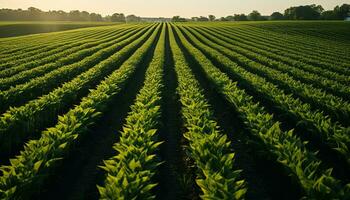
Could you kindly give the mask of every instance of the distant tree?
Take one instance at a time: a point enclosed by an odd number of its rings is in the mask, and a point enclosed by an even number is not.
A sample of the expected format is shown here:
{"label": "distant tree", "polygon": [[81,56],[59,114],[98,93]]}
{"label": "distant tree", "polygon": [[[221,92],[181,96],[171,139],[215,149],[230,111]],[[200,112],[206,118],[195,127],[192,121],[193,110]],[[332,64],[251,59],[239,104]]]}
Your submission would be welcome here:
{"label": "distant tree", "polygon": [[284,16],[286,19],[293,20],[297,18],[296,13],[296,11],[297,7],[291,7],[287,9],[284,11]]}
{"label": "distant tree", "polygon": [[29,6],[28,11],[34,13],[36,12],[39,13],[43,12],[39,9],[34,7],[30,7]]}
{"label": "distant tree", "polygon": [[216,17],[213,15],[209,15],[208,17],[210,21],[215,21]]}
{"label": "distant tree", "polygon": [[218,20],[221,21],[230,21],[226,19],[228,18],[224,17],[222,17]]}
{"label": "distant tree", "polygon": [[125,15],[122,13],[115,13],[111,16],[110,20],[113,22],[126,22]]}
{"label": "distant tree", "polygon": [[43,15],[45,16],[41,18],[47,20],[61,21],[65,21],[70,19],[69,18],[68,13],[65,12],[61,10],[56,11],[52,10],[54,11],[49,11],[42,14]]}
{"label": "distant tree", "polygon": [[28,16],[27,16],[29,20],[39,20],[43,14],[43,10],[42,12],[40,9],[33,7],[29,7],[27,12],[28,14]]}
{"label": "distant tree", "polygon": [[337,16],[333,10],[328,10],[323,12],[322,11],[321,18],[321,19],[326,20],[334,20],[338,19]]}
{"label": "distant tree", "polygon": [[90,21],[103,21],[103,19],[101,15],[99,14],[94,13],[90,13]]}
{"label": "distant tree", "polygon": [[198,21],[209,21],[209,18],[203,16],[199,16],[201,17],[198,17]]}
{"label": "distant tree", "polygon": [[317,5],[317,7],[314,3],[313,5],[310,6],[319,13],[321,13],[325,10],[324,9],[321,5]]}
{"label": "distant tree", "polygon": [[86,11],[81,11],[80,14],[80,20],[83,21],[90,21],[90,14]]}
{"label": "distant tree", "polygon": [[78,10],[74,10],[69,12],[69,17],[68,15],[69,19],[69,20],[74,21],[81,21],[80,15],[80,11]]}
{"label": "distant tree", "polygon": [[283,20],[284,18],[283,14],[279,12],[275,12],[271,14],[270,19],[271,20]]}
{"label": "distant tree", "polygon": [[345,19],[345,18],[350,16],[350,4],[344,4],[341,6],[336,6],[334,9],[334,14],[336,18],[336,19],[340,19],[341,20]]}
{"label": "distant tree", "polygon": [[58,13],[59,17],[63,19],[64,20],[69,20],[69,14],[61,10],[60,10],[56,13]]}
{"label": "distant tree", "polygon": [[39,9],[34,7],[30,7],[29,6],[28,11],[33,14],[41,13],[44,12]]}
{"label": "distant tree", "polygon": [[[190,21],[238,21],[255,20],[267,20],[268,18],[272,20],[280,20],[284,19],[295,20],[315,20],[319,19],[330,20],[342,20],[350,16],[350,4],[345,4],[337,6],[332,10],[324,11],[323,6],[313,4],[311,5],[306,5],[291,7],[285,10],[284,15],[278,12],[274,12],[269,17],[261,15],[258,11],[254,11],[247,16],[244,14],[236,14],[233,16],[222,17],[218,20],[214,15],[210,15],[207,17],[192,17]],[[95,13],[89,13],[85,11],[73,10],[67,13],[61,10],[56,11],[54,10],[46,12],[34,7],[30,7],[26,10],[18,9],[0,9],[0,20],[6,21],[9,20],[19,20],[23,21],[28,20],[44,20],[67,21],[111,21],[122,22],[129,21],[127,22],[141,21],[141,18],[134,15],[130,15],[126,17],[121,13],[116,13],[111,16],[109,15],[103,17],[99,14]],[[175,15],[172,21],[187,21],[187,19]]]}
{"label": "distant tree", "polygon": [[234,17],[234,21],[247,21],[248,19],[246,15],[244,14],[235,14]]}
{"label": "distant tree", "polygon": [[128,15],[126,18],[126,22],[140,22],[141,20],[141,18],[137,16],[132,14],[133,15]]}
{"label": "distant tree", "polygon": [[191,17],[191,21],[198,21],[198,17]]}
{"label": "distant tree", "polygon": [[262,20],[262,16],[261,15],[258,11],[254,10],[248,15],[248,19],[254,21]]}
{"label": "distant tree", "polygon": [[103,17],[104,22],[105,21],[109,21],[110,23],[111,19],[111,16],[109,15],[105,15],[107,16]]}
{"label": "distant tree", "polygon": [[173,16],[172,19],[173,22],[178,22],[180,20],[180,16]]}
{"label": "distant tree", "polygon": [[235,20],[234,16],[230,15],[224,18],[228,21],[235,21]]}
{"label": "distant tree", "polygon": [[181,16],[173,16],[172,21],[175,22],[185,22],[188,21],[184,18],[179,17]]}
{"label": "distant tree", "polygon": [[321,14],[324,10],[322,6],[319,5],[317,6],[314,4],[310,5],[294,7],[291,7],[285,10],[285,11],[284,15],[286,19],[297,20],[315,20],[320,19]]}
{"label": "distant tree", "polygon": [[111,16],[102,17],[100,14],[94,13],[90,13],[85,11],[73,10],[69,12],[68,13],[61,10],[55,11],[56,10],[51,10],[46,12],[34,7],[30,7],[26,10],[18,9],[14,10],[12,9],[0,9],[0,20],[19,20],[23,21],[30,20],[46,20],[53,21],[51,20],[58,21],[111,21]]}

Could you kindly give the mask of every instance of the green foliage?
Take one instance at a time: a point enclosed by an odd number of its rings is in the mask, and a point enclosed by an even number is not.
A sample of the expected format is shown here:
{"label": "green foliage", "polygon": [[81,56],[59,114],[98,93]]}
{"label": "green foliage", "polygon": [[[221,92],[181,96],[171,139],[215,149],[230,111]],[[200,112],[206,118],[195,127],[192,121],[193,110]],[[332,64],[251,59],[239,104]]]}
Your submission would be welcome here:
{"label": "green foliage", "polygon": [[234,170],[234,155],[230,150],[230,143],[225,135],[219,132],[218,127],[212,116],[213,115],[198,83],[195,79],[179,47],[176,43],[173,32],[174,27],[169,28],[170,38],[170,44],[173,55],[179,84],[177,90],[180,96],[180,100],[182,105],[182,114],[186,131],[183,136],[189,141],[188,149],[190,157],[194,160],[196,166],[199,170],[198,178],[196,180],[197,185],[201,188],[203,194],[201,196],[202,199],[242,199],[245,197],[246,189],[245,181],[239,180],[240,170]]}
{"label": "green foliage", "polygon": [[[342,168],[350,164],[349,153],[350,142],[349,131],[350,113],[349,60],[347,28],[340,22],[292,22],[196,23],[188,22],[172,24],[123,25],[17,38],[0,40],[0,112],[4,112],[0,117],[0,152],[11,156],[26,141],[22,151],[0,167],[0,199],[18,199],[29,198],[42,190],[61,166],[61,162],[70,154],[92,126],[100,120],[118,96],[128,91],[126,86],[139,68],[148,62],[148,56],[154,55],[145,74],[144,85],[136,97],[120,134],[120,139],[112,146],[116,153],[100,166],[106,173],[105,181],[101,186],[97,186],[101,199],[155,199],[156,175],[162,162],[157,155],[162,143],[158,138],[158,129],[161,125],[161,117],[164,83],[164,65],[168,65],[166,53],[173,56],[168,61],[174,61],[176,89],[181,109],[184,156],[183,158],[193,174],[179,173],[177,179],[184,185],[183,192],[199,193],[201,199],[245,199],[249,184],[241,178],[242,171],[238,169],[230,140],[220,129],[203,90],[196,79],[197,75],[209,84],[208,88],[225,99],[227,104],[235,110],[246,133],[259,151],[257,156],[265,156],[272,162],[279,165],[301,191],[302,199],[350,199],[350,184],[345,183],[346,178],[335,176],[328,166],[336,163],[324,163],[324,152],[320,155],[313,147],[321,146],[344,162]],[[204,16],[193,20],[209,20]],[[287,127],[298,128],[289,131]],[[311,140],[306,141],[304,135]]]}
{"label": "green foliage", "polygon": [[233,17],[234,21],[247,21],[248,19],[248,17],[244,14],[235,14]]}
{"label": "green foliage", "polygon": [[173,16],[172,18],[172,22],[186,22],[187,20],[186,19],[179,16]]}
{"label": "green foliage", "polygon": [[[26,22],[16,22],[4,24],[0,24],[0,38],[4,38],[13,37],[23,36],[32,34],[45,33],[61,31],[73,30],[76,29],[92,27],[107,26],[112,24],[113,23],[104,22],[106,23],[100,22],[61,22],[63,21],[57,22],[45,22],[30,21]],[[0,13],[2,13],[2,9],[0,9]]]}
{"label": "green foliage", "polygon": [[[307,199],[344,199],[348,194],[347,189],[342,187],[341,182],[331,176],[331,169],[323,170],[320,166],[321,162],[315,157],[316,153],[308,151],[305,146],[306,143],[301,141],[292,131],[285,132],[280,129],[280,123],[275,121],[272,115],[268,114],[263,107],[252,101],[252,97],[246,94],[244,90],[238,88],[236,83],[232,82],[226,74],[222,73],[219,69],[215,68],[211,62],[201,51],[204,52],[212,58],[216,58],[218,62],[222,62],[224,67],[240,76],[247,77],[251,73],[240,70],[239,66],[209,46],[205,45],[193,35],[180,27],[175,27],[180,40],[184,46],[195,60],[200,64],[205,72],[207,79],[215,86],[216,90],[220,93],[237,109],[240,116],[253,135],[261,139],[261,145],[269,152],[277,157],[277,161],[283,165],[290,175],[298,182],[305,193]],[[274,94],[272,90],[273,86],[267,83],[261,84],[254,85],[254,87],[266,87],[267,92]],[[246,80],[254,83],[258,83],[259,78],[251,74],[251,78]],[[195,47],[191,45],[190,41],[194,43]]]}
{"label": "green foliage", "polygon": [[255,10],[253,11],[248,15],[248,19],[252,21],[256,21],[264,19],[263,18],[259,12]]}
{"label": "green foliage", "polygon": [[283,20],[284,19],[284,15],[282,13],[278,12],[273,12],[270,17],[270,20]]}
{"label": "green foliage", "polygon": [[90,126],[100,118],[102,112],[106,111],[107,107],[116,95],[125,87],[126,83],[134,73],[137,66],[146,55],[157,35],[153,28],[151,27],[141,39],[147,37],[149,33],[153,33],[150,37],[119,69],[114,72],[98,85],[96,89],[90,91],[89,95],[83,98],[80,104],[69,111],[64,115],[59,117],[58,122],[54,127],[49,128],[43,132],[41,138],[37,140],[32,140],[27,143],[24,150],[14,159],[11,159],[11,164],[7,166],[1,166],[2,176],[0,176],[0,198],[15,199],[21,196],[30,195],[37,192],[47,178],[57,165],[59,160],[71,150],[72,146],[78,138],[84,135]]}
{"label": "green foliage", "polygon": [[[130,35],[121,36],[121,40],[117,40],[114,42],[119,42],[103,50],[107,52],[124,47],[123,49],[81,74],[69,82],[64,83],[61,87],[55,89],[48,94],[40,97],[40,98],[30,101],[23,106],[11,108],[0,117],[0,128],[1,148],[2,152],[7,152],[23,142],[26,138],[30,138],[38,129],[41,130],[48,124],[52,123],[57,117],[57,115],[76,101],[93,86],[118,67],[130,54],[134,50],[145,40],[147,35],[145,35],[137,40],[134,39],[143,34],[148,30],[145,28],[132,37],[129,37]],[[21,97],[24,99],[22,91],[18,93],[22,95]],[[98,59],[98,53],[94,59]],[[78,65],[70,66],[71,67],[78,67]],[[43,84],[40,81],[39,84]]]}
{"label": "green foliage", "polygon": [[285,10],[284,14],[285,18],[293,20],[315,20],[320,19],[320,16],[321,14],[324,10],[322,6],[321,5],[317,5],[317,6],[314,4],[310,5],[300,6],[295,7],[291,7]]}
{"label": "green foliage", "polygon": [[[254,86],[254,88],[260,92],[265,94],[281,109],[297,120],[300,126],[305,128],[315,135],[315,137],[320,137],[326,144],[335,149],[342,155],[347,162],[349,161],[349,155],[347,152],[349,151],[350,139],[348,135],[348,129],[343,127],[336,123],[333,123],[329,117],[318,111],[313,111],[310,105],[302,102],[298,99],[296,99],[281,90],[271,83],[256,75],[257,74],[266,75],[271,78],[278,80],[278,83],[286,87],[285,90],[290,91],[304,99],[308,100],[312,103],[324,108],[331,114],[336,113],[337,115],[334,119],[341,120],[348,124],[349,120],[350,107],[348,103],[340,98],[335,97],[304,83],[294,80],[287,75],[275,70],[254,62],[228,49],[219,48],[213,43],[203,37],[204,35],[212,40],[217,42],[221,45],[236,49],[233,45],[229,45],[205,33],[200,34],[196,33],[195,35],[203,41],[204,41],[217,50],[221,51],[235,59],[241,65],[245,68],[241,67],[220,53],[213,54],[213,57],[220,58],[219,60],[227,66],[230,66],[230,70],[238,77],[244,79],[245,81],[249,81],[248,87]],[[251,69],[255,74],[248,72],[244,68]],[[255,56],[254,59],[259,60],[262,56]],[[239,51],[245,52],[243,49]],[[264,71],[263,74],[259,72]],[[200,44],[199,42],[195,44]]]}
{"label": "green foliage", "polygon": [[107,175],[104,186],[97,186],[100,193],[100,199],[155,199],[151,191],[157,184],[153,182],[153,177],[156,172],[157,166],[161,164],[155,153],[162,142],[157,142],[157,129],[159,125],[160,117],[161,91],[163,87],[162,79],[165,54],[165,26],[163,25],[159,41],[154,52],[154,56],[146,73],[144,85],[137,96],[135,102],[131,107],[131,111],[126,119],[126,123],[123,128],[119,142],[114,144],[114,148],[117,154],[109,160],[105,161],[101,168],[106,171]]}
{"label": "green foliage", "polygon": [[6,90],[13,86],[24,83],[33,78],[37,77],[66,65],[73,64],[71,63],[77,62],[90,55],[102,49],[112,45],[116,42],[121,41],[125,38],[120,36],[123,34],[130,36],[133,33],[130,33],[136,31],[134,27],[127,29],[119,29],[116,33],[110,30],[107,35],[94,41],[91,39],[84,40],[80,40],[75,43],[68,45],[62,45],[62,47],[57,48],[56,44],[53,46],[54,50],[46,52],[46,51],[28,57],[24,59],[18,59],[16,56],[8,55],[14,59],[4,64],[8,67],[0,72],[0,77],[3,77],[0,82],[1,86],[0,87],[1,90]]}
{"label": "green foliage", "polygon": [[[2,103],[0,109],[0,111],[4,111],[11,105],[19,105],[27,101],[47,93],[53,88],[58,86],[62,83],[69,80],[83,72],[87,70],[101,62],[102,60],[106,59],[112,55],[118,50],[122,49],[124,46],[132,41],[132,38],[127,40],[117,40],[120,42],[112,45],[106,48],[102,49],[103,44],[99,47],[95,47],[101,50],[91,55],[86,57],[78,62],[63,66],[56,70],[51,71],[42,76],[37,77],[28,81],[28,82],[11,87],[9,90],[4,91],[0,91],[0,100]],[[88,50],[83,50],[82,54],[88,52],[87,55],[88,55],[95,51],[95,49]],[[78,57],[82,56],[79,53]],[[77,56],[75,55],[69,55],[72,56]],[[141,32],[140,34],[145,32]]]}
{"label": "green foliage", "polygon": [[111,15],[110,20],[113,22],[126,22],[126,21],[125,17],[123,13],[115,13]]}

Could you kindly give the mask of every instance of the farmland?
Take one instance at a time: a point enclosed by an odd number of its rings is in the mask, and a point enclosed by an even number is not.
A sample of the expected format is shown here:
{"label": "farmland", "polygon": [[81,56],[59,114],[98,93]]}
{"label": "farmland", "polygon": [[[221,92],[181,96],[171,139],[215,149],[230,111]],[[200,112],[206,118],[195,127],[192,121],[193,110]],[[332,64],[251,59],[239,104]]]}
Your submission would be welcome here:
{"label": "farmland", "polygon": [[19,36],[30,34],[43,33],[60,31],[76,29],[80,28],[93,27],[100,26],[111,25],[114,23],[108,22],[72,22],[66,21],[68,22],[50,21],[44,21],[40,22],[36,21],[17,21],[13,22],[11,21],[5,22],[7,21],[4,21],[0,22],[0,38]]}
{"label": "farmland", "polygon": [[150,23],[120,24],[0,39],[0,199],[231,199],[350,199],[350,56],[350,24],[346,22],[291,22],[280,22]]}

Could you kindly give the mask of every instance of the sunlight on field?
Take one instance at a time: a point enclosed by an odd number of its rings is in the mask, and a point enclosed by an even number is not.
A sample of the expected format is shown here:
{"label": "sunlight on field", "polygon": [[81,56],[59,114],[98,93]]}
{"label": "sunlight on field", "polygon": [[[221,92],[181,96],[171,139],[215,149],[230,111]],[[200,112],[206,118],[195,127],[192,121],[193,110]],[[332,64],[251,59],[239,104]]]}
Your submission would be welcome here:
{"label": "sunlight on field", "polygon": [[[67,19],[86,19],[86,21],[0,22],[0,63],[0,199],[164,199],[168,200],[187,199],[349,199],[350,133],[350,27],[348,22],[321,20],[295,21],[275,20],[259,14],[230,16],[217,19],[213,15],[196,17],[189,19],[178,16],[171,18],[145,18],[117,13],[111,16],[100,16],[95,13],[79,12],[60,12],[60,16],[35,10],[41,15]],[[275,14],[282,17],[294,16],[292,7],[291,15]],[[308,6],[313,9],[321,9],[316,6]]]}

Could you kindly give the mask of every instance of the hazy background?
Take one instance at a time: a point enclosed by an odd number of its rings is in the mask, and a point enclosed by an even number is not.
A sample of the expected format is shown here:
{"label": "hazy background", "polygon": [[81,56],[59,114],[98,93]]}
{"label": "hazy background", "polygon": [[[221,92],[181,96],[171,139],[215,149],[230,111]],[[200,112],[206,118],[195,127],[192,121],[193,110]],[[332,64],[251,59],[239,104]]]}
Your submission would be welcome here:
{"label": "hazy background", "polygon": [[179,15],[183,17],[199,16],[201,15],[206,16],[210,14],[216,15],[217,17],[231,15],[239,13],[249,14],[253,10],[258,10],[263,15],[269,15],[275,11],[283,12],[288,7],[293,6],[311,4],[321,4],[325,10],[332,9],[337,5],[350,2],[349,0],[267,0],[176,0],[172,1],[168,0],[0,0],[0,8],[9,8],[14,9],[19,8],[26,9],[32,6],[45,11],[52,10],[62,10],[66,11],[75,10],[84,10],[90,12],[95,12],[103,15],[112,14],[116,12],[121,12],[127,14],[135,14],[139,16],[160,17],[171,17],[175,15]]}

